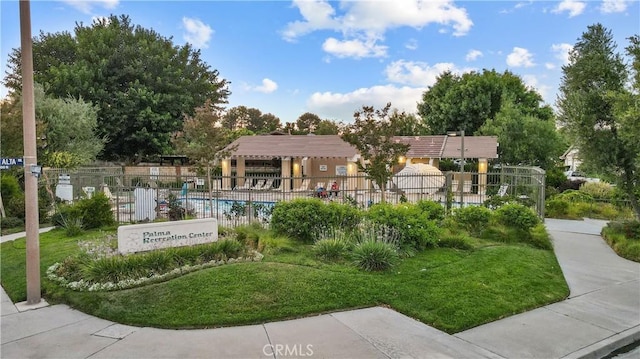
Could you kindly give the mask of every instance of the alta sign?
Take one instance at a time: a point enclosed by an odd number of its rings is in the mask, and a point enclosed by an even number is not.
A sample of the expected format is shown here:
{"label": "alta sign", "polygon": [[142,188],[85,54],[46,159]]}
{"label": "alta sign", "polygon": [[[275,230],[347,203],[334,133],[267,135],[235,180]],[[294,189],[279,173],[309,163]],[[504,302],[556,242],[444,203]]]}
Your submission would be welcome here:
{"label": "alta sign", "polygon": [[8,169],[13,166],[22,166],[24,165],[23,158],[0,158],[0,169]]}

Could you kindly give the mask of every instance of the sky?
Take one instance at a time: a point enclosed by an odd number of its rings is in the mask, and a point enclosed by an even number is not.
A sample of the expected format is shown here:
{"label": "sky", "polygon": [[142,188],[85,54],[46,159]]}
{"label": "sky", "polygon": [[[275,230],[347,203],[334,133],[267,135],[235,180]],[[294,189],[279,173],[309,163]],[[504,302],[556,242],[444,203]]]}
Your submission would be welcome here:
{"label": "sky", "polygon": [[[415,114],[423,93],[436,82],[438,75],[447,70],[458,73],[491,69],[501,72],[508,70],[520,76],[526,84],[540,92],[546,104],[554,105],[562,75],[562,66],[567,64],[569,51],[589,25],[600,23],[611,30],[621,53],[628,44],[627,38],[640,32],[640,2],[620,0],[506,1],[393,0],[349,1],[171,1],[79,0],[47,1],[31,0],[32,34],[66,31],[73,32],[76,22],[88,25],[100,16],[127,14],[135,25],[153,29],[179,46],[188,42],[201,51],[201,58],[231,83],[228,107],[244,105],[278,116],[282,122],[294,122],[302,113],[311,112],[325,119],[353,122],[353,113],[364,105],[380,108],[388,102],[401,111]],[[17,0],[0,0],[0,65],[4,76],[9,51],[20,46],[19,7]],[[7,89],[0,85],[0,97],[6,97]]]}

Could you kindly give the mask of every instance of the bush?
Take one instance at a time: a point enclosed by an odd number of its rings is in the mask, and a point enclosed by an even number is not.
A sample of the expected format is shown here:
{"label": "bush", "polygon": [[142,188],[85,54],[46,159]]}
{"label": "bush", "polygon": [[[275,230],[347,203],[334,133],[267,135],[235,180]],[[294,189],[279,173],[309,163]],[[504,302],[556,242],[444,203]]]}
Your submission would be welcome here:
{"label": "bush", "polygon": [[12,197],[6,202],[5,206],[6,214],[9,216],[20,218],[24,220],[25,218],[25,195],[22,193],[18,193]]}
{"label": "bush", "polygon": [[537,224],[531,231],[531,235],[524,237],[526,243],[528,243],[536,248],[542,249],[549,250],[553,249],[552,243],[546,228],[543,224]]}
{"label": "bush", "polygon": [[8,203],[13,197],[17,196],[24,195],[19,183],[18,179],[14,176],[9,174],[5,174],[3,173],[0,178],[0,193],[4,202],[4,203]]}
{"label": "bush", "polygon": [[407,246],[419,250],[435,246],[439,239],[441,230],[434,221],[430,219],[428,214],[421,211],[417,205],[411,204],[405,204],[393,205],[386,203],[382,203],[371,206],[364,216],[376,225],[381,225],[391,228],[397,232],[400,238],[400,247]]}
{"label": "bush", "polygon": [[446,232],[442,237],[438,243],[438,247],[447,248],[454,248],[464,250],[469,250],[473,248],[472,240],[466,235],[462,233],[454,233]]}
{"label": "bush", "polygon": [[492,211],[486,207],[474,206],[469,206],[467,207],[459,208],[454,211],[453,214],[454,219],[460,224],[468,231],[471,232],[475,230],[473,229],[482,230],[489,223],[492,217]]}
{"label": "bush", "polygon": [[115,225],[115,220],[108,197],[102,192],[97,192],[90,198],[83,198],[76,204],[81,214],[83,223],[85,229],[92,229]]}
{"label": "bush", "polygon": [[633,220],[634,221],[612,222],[608,223],[602,232],[604,238],[616,253],[622,257],[633,261],[640,262],[640,239],[638,231],[640,231],[640,222]]}
{"label": "bush", "polygon": [[445,216],[445,209],[440,203],[432,201],[426,200],[421,200],[416,203],[416,205],[423,213],[427,214],[427,217],[432,220],[443,220]]}
{"label": "bush", "polygon": [[585,192],[582,192],[578,190],[567,190],[556,196],[555,199],[560,199],[565,200],[572,203],[576,203],[581,202],[588,203],[593,201],[593,197],[589,194]]}
{"label": "bush", "polygon": [[293,252],[294,250],[293,244],[289,238],[281,236],[274,236],[267,234],[259,239],[258,247],[258,251],[262,253],[271,254],[275,254],[285,252]]}
{"label": "bush", "polygon": [[326,238],[320,240],[315,243],[313,247],[313,251],[315,255],[323,259],[328,260],[333,260],[337,259],[342,258],[347,251],[348,247],[347,243],[341,239],[333,238]]}
{"label": "bush", "polygon": [[561,198],[553,198],[555,199],[548,200],[545,204],[545,216],[552,218],[567,218],[569,211],[570,204],[568,201]]}
{"label": "bush", "polygon": [[108,199],[104,193],[99,192],[94,194],[92,198],[84,198],[71,205],[60,205],[57,212],[52,217],[52,221],[54,225],[66,228],[73,225],[81,224],[81,227],[85,229],[91,229],[114,225],[116,222]]}
{"label": "bush", "polygon": [[521,229],[525,231],[528,231],[539,223],[541,223],[535,212],[531,209],[520,204],[506,204],[496,210],[495,214],[498,221],[506,226]]}
{"label": "bush", "polygon": [[20,218],[16,217],[5,217],[7,218],[2,218],[0,221],[0,226],[2,229],[9,228],[23,227],[24,225],[24,220]]}
{"label": "bush", "polygon": [[603,182],[586,182],[580,186],[579,191],[589,195],[590,196],[595,199],[611,199],[613,194],[613,190],[610,184]]}
{"label": "bush", "polygon": [[361,269],[367,271],[381,271],[386,270],[394,266],[398,260],[399,257],[397,252],[393,245],[388,243],[377,241],[365,241],[356,245],[353,250],[353,256],[354,264]]}
{"label": "bush", "polygon": [[349,205],[332,202],[326,203],[319,199],[311,198],[307,199],[301,198],[290,201],[276,203],[274,207],[270,223],[271,229],[280,234],[305,242],[312,242],[318,238],[323,229],[336,227],[353,228],[358,224],[362,216],[360,210]]}

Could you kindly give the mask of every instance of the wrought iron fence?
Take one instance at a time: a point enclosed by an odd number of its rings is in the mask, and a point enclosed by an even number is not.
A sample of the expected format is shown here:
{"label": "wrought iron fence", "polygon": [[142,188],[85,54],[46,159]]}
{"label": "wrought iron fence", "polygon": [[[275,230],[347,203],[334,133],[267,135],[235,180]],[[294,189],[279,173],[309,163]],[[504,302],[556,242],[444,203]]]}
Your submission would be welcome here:
{"label": "wrought iron fence", "polygon": [[538,168],[524,167],[503,167],[500,172],[486,173],[465,173],[462,182],[458,172],[445,172],[441,174],[416,174],[394,177],[384,190],[363,176],[333,177],[283,177],[267,174],[242,177],[214,176],[210,178],[193,176],[125,175],[120,171],[77,171],[61,177],[62,172],[50,172],[46,179],[51,187],[59,187],[62,179],[75,199],[94,191],[103,191],[111,200],[115,218],[121,223],[150,221],[160,218],[168,218],[172,207],[184,208],[185,215],[200,218],[217,218],[221,225],[232,226],[258,221],[268,222],[275,203],[300,198],[316,197],[326,201],[337,201],[364,208],[383,201],[394,203],[407,202],[414,203],[421,200],[431,200],[442,204],[447,210],[460,207],[502,201],[505,197],[515,198],[531,206],[542,217],[544,213],[544,171]]}

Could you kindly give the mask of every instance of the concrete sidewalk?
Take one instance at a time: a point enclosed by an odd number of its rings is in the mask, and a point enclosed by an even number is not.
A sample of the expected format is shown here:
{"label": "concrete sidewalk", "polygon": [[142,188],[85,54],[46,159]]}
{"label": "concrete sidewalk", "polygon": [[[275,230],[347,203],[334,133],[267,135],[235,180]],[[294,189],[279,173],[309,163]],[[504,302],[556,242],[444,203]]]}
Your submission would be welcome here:
{"label": "concrete sidewalk", "polygon": [[453,335],[449,335],[389,309],[378,307],[250,326],[200,330],[168,330],[125,326],[93,317],[60,304],[20,313],[2,290],[1,343],[0,357],[5,358],[191,358],[319,357],[334,358],[576,358],[585,357],[599,358],[615,349],[640,339],[640,264],[619,258],[598,236],[603,221],[565,221],[548,219],[546,224],[554,239],[555,251],[571,290],[568,300],[481,326]]}

